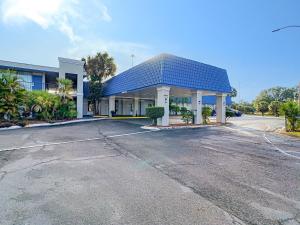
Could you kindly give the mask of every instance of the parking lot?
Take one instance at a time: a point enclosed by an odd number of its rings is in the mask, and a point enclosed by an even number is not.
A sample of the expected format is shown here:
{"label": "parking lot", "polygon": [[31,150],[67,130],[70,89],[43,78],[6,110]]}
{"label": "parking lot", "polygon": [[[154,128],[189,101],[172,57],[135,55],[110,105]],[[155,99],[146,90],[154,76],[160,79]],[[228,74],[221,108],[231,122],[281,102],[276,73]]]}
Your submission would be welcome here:
{"label": "parking lot", "polygon": [[183,129],[154,131],[141,129],[142,125],[150,123],[146,120],[106,120],[49,128],[32,128],[0,132],[0,224],[8,225],[87,224],[137,224],[205,224],[209,225],[230,224],[283,224],[287,225],[300,224],[300,140],[275,134],[266,129],[251,127],[251,119],[248,118],[250,127],[236,122],[229,126],[215,126],[192,129]]}

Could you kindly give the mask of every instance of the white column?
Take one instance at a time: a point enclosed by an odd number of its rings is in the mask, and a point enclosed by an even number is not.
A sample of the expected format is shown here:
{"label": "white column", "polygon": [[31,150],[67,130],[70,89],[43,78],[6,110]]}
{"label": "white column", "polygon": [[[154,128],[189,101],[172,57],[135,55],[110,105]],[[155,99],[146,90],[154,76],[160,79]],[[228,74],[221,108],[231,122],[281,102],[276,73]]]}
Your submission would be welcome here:
{"label": "white column", "polygon": [[197,90],[198,91],[192,92],[192,110],[194,113],[195,118],[194,123],[197,124],[202,124],[203,120],[202,122],[202,92]]}
{"label": "white column", "polygon": [[223,125],[226,121],[225,122],[226,116],[226,94],[221,94],[223,95],[217,95],[216,98],[217,98],[216,101],[216,122],[218,123],[222,123]]}
{"label": "white column", "polygon": [[115,111],[115,96],[110,96],[109,99],[109,117],[112,117],[111,111]]}
{"label": "white column", "polygon": [[81,74],[77,74],[77,94],[76,92],[77,98],[77,118],[82,118],[83,116],[83,75]]}
{"label": "white column", "polygon": [[156,105],[162,107],[164,107],[164,115],[162,118],[158,119],[158,125],[164,126],[168,126],[169,124],[169,97],[170,87],[167,86],[157,87],[157,101]]}
{"label": "white column", "polygon": [[134,98],[134,107],[133,116],[134,116],[138,115],[139,117],[139,98]]}
{"label": "white column", "polygon": [[64,80],[66,73],[77,74],[77,88],[76,92],[77,102],[77,118],[82,118],[83,116],[83,82],[84,70],[83,65],[84,67],[84,62],[80,60],[76,60],[65,58],[58,57],[59,63],[59,78]]}

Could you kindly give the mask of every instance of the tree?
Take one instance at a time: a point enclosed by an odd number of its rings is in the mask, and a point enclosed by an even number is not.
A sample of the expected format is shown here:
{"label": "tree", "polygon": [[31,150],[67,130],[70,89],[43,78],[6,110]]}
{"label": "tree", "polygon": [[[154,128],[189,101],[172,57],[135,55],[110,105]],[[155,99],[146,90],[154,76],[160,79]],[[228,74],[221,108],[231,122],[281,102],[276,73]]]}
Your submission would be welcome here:
{"label": "tree", "polygon": [[256,97],[255,102],[264,101],[271,103],[272,101],[276,101],[285,102],[297,98],[298,93],[297,92],[297,88],[295,87],[291,88],[281,87],[274,87],[272,88],[271,88],[264,90]]}
{"label": "tree", "polygon": [[71,94],[71,93],[73,90],[73,84],[71,80],[67,79],[59,79],[57,80],[59,89],[58,90],[58,94],[60,98],[60,107],[59,105],[57,116],[61,119],[72,118],[76,117],[77,114],[75,102],[73,101],[73,97]]}
{"label": "tree", "polygon": [[10,70],[5,70],[7,71],[0,71],[0,115],[1,115],[7,120],[11,120],[11,118],[16,117],[19,115],[19,110],[22,106],[25,99],[26,94],[25,96],[26,91],[21,85],[15,72]]}
{"label": "tree", "polygon": [[286,131],[295,131],[297,127],[297,120],[298,122],[297,116],[299,116],[300,112],[300,107],[297,103],[292,101],[287,101],[289,102],[284,103],[281,108],[281,112],[285,115],[286,127]]}
{"label": "tree", "polygon": [[274,116],[279,117],[279,114],[282,103],[279,101],[272,101],[269,105],[269,110]]}
{"label": "tree", "polygon": [[188,110],[184,111],[182,114],[181,112],[182,119],[185,123],[186,121],[186,124],[188,124],[193,121],[194,115],[194,113],[192,111]]}
{"label": "tree", "polygon": [[31,112],[39,119],[41,119],[46,121],[50,121],[56,118],[57,113],[61,104],[61,100],[59,96],[54,94],[49,93],[45,91],[31,91],[33,92],[28,92],[27,104],[28,108],[30,108]]}
{"label": "tree", "polygon": [[208,124],[209,120],[209,115],[210,117],[212,113],[212,109],[210,107],[204,106],[206,107],[202,107],[202,112],[203,124]]}
{"label": "tree", "polygon": [[230,94],[230,97],[234,98],[237,97],[237,92],[236,88],[232,87],[232,90]]}
{"label": "tree", "polygon": [[72,80],[60,78],[58,80],[57,78],[58,88],[58,95],[61,97],[62,101],[62,102],[66,102],[71,99],[73,99],[73,95],[72,97],[71,93],[73,90],[73,84]]}
{"label": "tree", "polygon": [[263,117],[264,115],[264,113],[268,112],[268,104],[269,106],[268,102],[264,101],[261,101],[257,102],[255,106],[257,111],[261,112],[262,114]]}
{"label": "tree", "polygon": [[88,56],[85,60],[85,58],[81,59],[85,62],[84,67],[87,74],[87,76],[90,82],[89,86],[90,90],[90,94],[89,99],[92,101],[94,114],[98,114],[99,113],[99,109],[98,104],[102,96],[102,86],[104,79],[114,75],[116,71],[116,65],[113,58],[109,56],[110,55],[106,52],[103,53],[99,52],[94,56]]}

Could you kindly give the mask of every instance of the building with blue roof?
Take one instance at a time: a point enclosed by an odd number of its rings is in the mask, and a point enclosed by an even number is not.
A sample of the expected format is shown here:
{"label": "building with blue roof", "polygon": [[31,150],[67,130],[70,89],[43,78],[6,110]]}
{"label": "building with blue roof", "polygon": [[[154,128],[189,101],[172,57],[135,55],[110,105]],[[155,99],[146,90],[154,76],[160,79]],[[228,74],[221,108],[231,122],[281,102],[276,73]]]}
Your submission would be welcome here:
{"label": "building with blue roof", "polygon": [[[113,77],[106,81],[103,85],[103,97],[99,103],[100,114],[109,116],[116,115],[145,115],[145,109],[150,106],[159,106],[164,107],[164,116],[158,121],[159,125],[165,126],[169,125],[169,105],[170,99],[179,98],[184,98],[189,100],[182,105],[193,111],[195,115],[195,123],[198,124],[202,123],[202,105],[213,105],[217,113],[217,122],[225,123],[225,106],[231,104],[231,98],[227,95],[231,93],[231,88],[227,73],[225,69],[220,68],[188,59],[168,54],[160,54]],[[0,60],[0,69],[10,69],[15,70],[21,82],[27,90],[43,90],[56,93],[57,89],[56,78],[67,78],[72,80],[74,85],[74,91],[73,95],[77,105],[78,118],[91,114],[91,104],[89,100],[89,82],[83,82],[84,75],[83,62],[79,60],[68,59],[64,58],[59,58],[59,67],[51,67],[34,65]]]}
{"label": "building with blue roof", "polygon": [[[159,125],[165,126],[169,125],[169,104],[170,98],[179,97],[185,97],[189,99],[188,105],[195,115],[195,123],[198,124],[202,123],[202,105],[215,105],[217,116],[217,122],[225,123],[225,109],[226,105],[231,104],[231,98],[227,96],[231,93],[231,88],[226,69],[220,68],[188,59],[168,54],[160,54],[113,77],[104,83],[103,94],[103,98],[100,104],[100,113],[112,116],[113,114],[120,115],[144,115],[146,107],[155,105],[164,107],[165,113],[163,117],[158,121]],[[84,86],[84,93],[88,96],[88,82]]]}

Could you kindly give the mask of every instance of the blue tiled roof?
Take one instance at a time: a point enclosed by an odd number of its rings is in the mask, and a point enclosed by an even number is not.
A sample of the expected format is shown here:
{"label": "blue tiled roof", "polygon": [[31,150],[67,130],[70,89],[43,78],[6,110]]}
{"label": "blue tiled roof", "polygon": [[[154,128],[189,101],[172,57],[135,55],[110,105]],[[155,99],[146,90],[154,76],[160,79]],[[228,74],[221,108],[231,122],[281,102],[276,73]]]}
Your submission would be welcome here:
{"label": "blue tiled roof", "polygon": [[231,88],[226,70],[202,63],[168,54],[161,54],[122,73],[108,80],[104,85],[103,95],[108,96],[122,93],[123,92],[128,92],[153,86],[165,85],[174,86],[191,89],[206,90],[224,93],[231,93]]}

